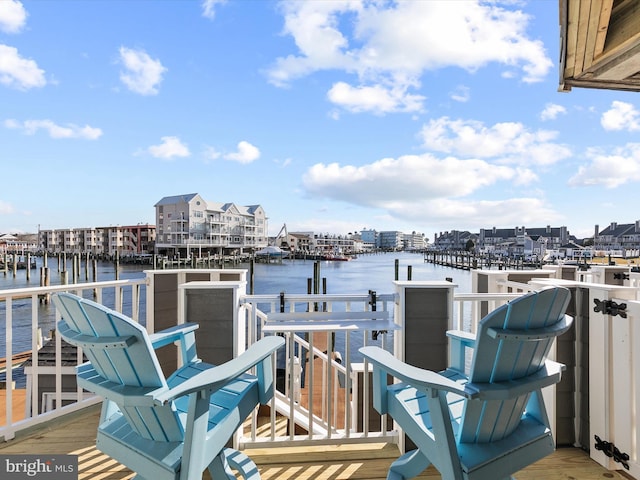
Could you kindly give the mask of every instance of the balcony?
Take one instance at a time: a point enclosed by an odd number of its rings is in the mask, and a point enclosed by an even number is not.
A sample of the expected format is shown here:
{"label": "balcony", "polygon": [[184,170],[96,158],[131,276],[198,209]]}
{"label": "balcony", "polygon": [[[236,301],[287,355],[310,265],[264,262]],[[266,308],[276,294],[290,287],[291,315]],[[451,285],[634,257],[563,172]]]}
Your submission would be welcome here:
{"label": "balcony", "polygon": [[[248,449],[244,451],[256,462],[263,480],[384,480],[391,462],[397,458],[398,450],[394,445],[375,444],[325,446],[298,446],[274,448]],[[45,427],[27,436],[0,445],[0,454],[5,455],[32,452],[77,455],[79,463],[78,480],[106,479],[113,480],[130,480],[134,474],[96,449],[95,440],[99,414],[98,407],[91,407],[80,412],[66,417],[51,427]],[[628,479],[623,473],[609,471],[592,461],[585,452],[576,448],[562,448],[543,460],[517,473],[518,480],[561,479],[600,480],[604,478],[616,480]],[[435,480],[442,477],[431,467],[418,478],[422,479]],[[67,434],[73,430],[73,437]]]}
{"label": "balcony", "polygon": [[[580,326],[575,337],[558,344],[557,356],[568,366],[567,383],[558,388],[548,408],[556,423],[556,440],[560,446],[582,444],[582,448],[559,448],[555,454],[519,473],[516,478],[548,478],[551,471],[559,478],[640,478],[640,464],[637,451],[638,423],[633,399],[640,398],[635,352],[640,351],[640,329],[633,327],[640,317],[640,274],[604,268],[585,272],[561,268],[531,271],[476,271],[475,293],[458,294],[450,282],[395,282],[392,292],[366,295],[247,295],[245,270],[173,270],[148,272],[146,279],[128,280],[0,291],[5,336],[4,355],[9,359],[26,350],[34,351],[27,385],[14,388],[14,369],[6,368],[8,388],[1,399],[0,435],[7,441],[0,445],[3,454],[34,452],[79,454],[81,478],[131,478],[131,473],[102,457],[93,444],[99,399],[63,386],[74,367],[67,365],[59,337],[50,342],[48,351],[38,349],[37,330],[49,331],[56,317],[43,318],[41,304],[51,292],[68,290],[95,299],[140,321],[151,332],[190,320],[201,323],[200,335],[222,342],[231,357],[267,332],[282,334],[287,340],[285,353],[278,359],[279,391],[266,413],[256,411],[236,438],[236,444],[257,461],[264,479],[307,478],[384,478],[386,469],[402,447],[401,436],[389,418],[381,417],[370,408],[368,368],[357,358],[352,343],[378,344],[397,354],[411,355],[404,339],[409,310],[430,325],[430,361],[445,361],[449,351],[442,331],[454,327],[473,332],[479,318],[495,307],[531,289],[550,284],[562,284],[573,290],[572,314]],[[233,329],[226,329],[231,337],[223,339],[216,322],[230,322],[228,317],[207,314],[207,321],[196,317],[210,301],[219,302],[218,293],[233,300]],[[630,455],[628,471],[592,446],[595,433]],[[28,345],[15,346],[11,332],[26,318],[33,337]],[[585,402],[589,404],[586,427],[565,411],[566,403]],[[602,304],[625,306],[625,316],[592,311],[596,300]],[[307,335],[292,335],[301,330],[298,322],[313,314],[323,321],[307,329]],[[430,297],[429,308],[416,311],[420,306],[407,303],[414,289],[420,298]],[[434,318],[432,305],[448,306],[445,319]],[[216,354],[204,345],[198,347],[201,358]],[[420,478],[439,478],[436,472],[428,471]],[[163,362],[177,362],[177,356],[169,355]],[[42,362],[49,354],[53,360],[49,366]],[[588,364],[578,363],[586,356]],[[580,375],[588,370],[588,379]]]}

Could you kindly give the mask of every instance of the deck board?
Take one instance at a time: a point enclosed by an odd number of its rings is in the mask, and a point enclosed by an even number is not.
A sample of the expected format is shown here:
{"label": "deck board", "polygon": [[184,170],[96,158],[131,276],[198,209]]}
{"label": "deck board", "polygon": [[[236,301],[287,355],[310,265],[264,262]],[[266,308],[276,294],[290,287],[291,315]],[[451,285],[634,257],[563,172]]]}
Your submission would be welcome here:
{"label": "deck board", "polygon": [[[263,480],[384,480],[390,463],[398,456],[398,450],[394,445],[374,444],[315,446],[249,449],[244,451],[257,463]],[[130,480],[134,474],[95,449],[95,438],[100,406],[94,406],[63,419],[58,420],[26,435],[19,436],[10,442],[0,443],[0,454],[18,454],[22,453],[45,454],[68,454],[79,455],[79,480]],[[627,475],[617,471],[608,471],[592,461],[585,452],[574,448],[561,448],[546,458],[517,473],[514,477],[519,480],[557,480],[578,479],[582,480],[629,479]],[[435,469],[431,468],[416,478],[433,480],[441,478]]]}

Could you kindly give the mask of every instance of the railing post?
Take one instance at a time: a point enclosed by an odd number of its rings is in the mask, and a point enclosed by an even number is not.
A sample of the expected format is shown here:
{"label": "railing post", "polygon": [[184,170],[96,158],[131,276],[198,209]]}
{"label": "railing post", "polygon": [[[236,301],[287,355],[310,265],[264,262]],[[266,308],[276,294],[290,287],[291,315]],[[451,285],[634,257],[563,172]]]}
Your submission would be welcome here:
{"label": "railing post", "polygon": [[[448,365],[448,343],[446,331],[453,327],[453,306],[454,290],[457,285],[447,281],[434,281],[410,282],[394,281],[398,298],[398,304],[396,308],[396,317],[404,328],[394,333],[395,355],[405,362],[420,368],[436,371],[444,370]],[[413,448],[410,439],[400,437],[400,448],[406,450]]]}
{"label": "railing post", "polygon": [[[146,271],[147,281],[147,305],[146,309],[147,321],[147,328],[151,333],[174,326],[181,321],[195,321],[200,323],[200,333],[209,319],[203,311],[193,319],[189,316],[184,316],[184,312],[179,307],[180,298],[179,285],[202,281],[206,282],[213,281],[231,282],[238,281],[246,282],[246,270],[225,270],[221,269],[201,270],[176,269],[174,270],[156,270]],[[178,362],[175,348],[168,346],[157,350],[158,359],[165,373],[171,373],[177,368]],[[208,348],[204,345],[203,351]],[[229,310],[225,306],[225,312]]]}
{"label": "railing post", "polygon": [[196,346],[199,358],[208,363],[219,365],[236,357],[244,351],[247,345],[245,316],[240,320],[240,297],[245,294],[247,285],[246,280],[240,281],[197,281],[184,283],[179,286],[179,300],[178,323],[192,322],[200,324],[196,337]]}

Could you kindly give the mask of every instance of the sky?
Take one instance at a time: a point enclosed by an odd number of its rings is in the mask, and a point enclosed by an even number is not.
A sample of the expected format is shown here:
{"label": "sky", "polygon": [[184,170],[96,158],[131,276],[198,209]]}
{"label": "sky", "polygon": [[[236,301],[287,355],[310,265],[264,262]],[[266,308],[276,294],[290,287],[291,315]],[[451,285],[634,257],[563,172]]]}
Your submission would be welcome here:
{"label": "sky", "polygon": [[263,206],[268,217],[271,236],[282,230],[343,234],[369,229],[424,233],[428,239],[444,231],[489,228],[565,226],[578,238],[592,236],[595,226],[638,221],[637,190],[640,185],[640,98],[637,93],[573,88],[572,92],[558,92],[559,26],[558,1],[388,0],[40,0],[32,1],[0,0],[0,233],[35,232],[39,229],[78,228],[155,223],[155,204],[165,196],[198,193],[207,201]]}

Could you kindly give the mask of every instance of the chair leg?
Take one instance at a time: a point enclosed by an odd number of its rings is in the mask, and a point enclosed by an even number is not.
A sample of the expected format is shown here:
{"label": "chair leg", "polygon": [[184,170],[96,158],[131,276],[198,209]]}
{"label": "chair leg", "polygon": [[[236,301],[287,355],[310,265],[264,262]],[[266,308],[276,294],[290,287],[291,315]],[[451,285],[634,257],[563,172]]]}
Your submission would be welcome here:
{"label": "chair leg", "polygon": [[387,480],[408,480],[414,478],[427,468],[432,463],[418,450],[414,450],[406,453],[393,462],[388,472]]}
{"label": "chair leg", "polygon": [[225,448],[211,463],[208,468],[213,480],[228,478],[230,480],[236,480],[236,476],[231,469],[235,469],[241,476],[243,480],[260,480],[260,475],[257,467],[253,461],[245,454],[231,448]]}
{"label": "chair leg", "polygon": [[231,469],[225,455],[223,451],[213,459],[213,461],[209,464],[208,469],[210,473],[212,479],[219,480],[225,479],[230,480],[235,480],[236,478]]}

